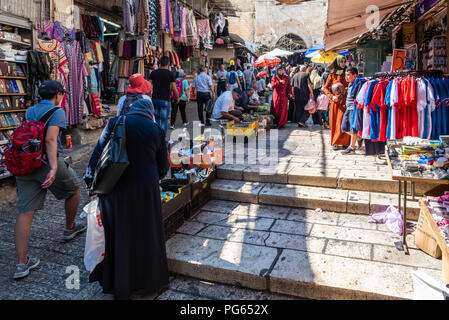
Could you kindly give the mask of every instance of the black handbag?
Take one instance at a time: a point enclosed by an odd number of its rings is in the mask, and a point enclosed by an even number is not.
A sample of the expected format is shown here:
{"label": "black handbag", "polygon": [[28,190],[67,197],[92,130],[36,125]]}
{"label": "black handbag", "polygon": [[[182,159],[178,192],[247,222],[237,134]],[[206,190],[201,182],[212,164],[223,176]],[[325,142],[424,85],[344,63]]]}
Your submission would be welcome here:
{"label": "black handbag", "polygon": [[125,122],[126,118],[123,116],[118,119],[111,134],[110,138],[102,153],[101,157],[96,167],[93,181],[91,191],[96,194],[106,194],[111,193],[118,181],[129,164],[126,148],[126,131]]}
{"label": "black handbag", "polygon": [[212,98],[210,99],[206,102],[205,110],[207,114],[212,114],[214,106],[214,104],[215,104],[213,99]]}

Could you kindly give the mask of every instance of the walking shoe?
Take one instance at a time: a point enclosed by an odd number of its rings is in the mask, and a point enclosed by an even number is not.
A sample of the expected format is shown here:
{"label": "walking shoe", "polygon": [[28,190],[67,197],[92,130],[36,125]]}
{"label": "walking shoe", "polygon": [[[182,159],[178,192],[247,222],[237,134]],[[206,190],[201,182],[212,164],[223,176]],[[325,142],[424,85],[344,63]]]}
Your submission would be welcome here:
{"label": "walking shoe", "polygon": [[168,127],[172,130],[176,129],[175,128],[175,126],[174,125],[170,125],[170,127]]}
{"label": "walking shoe", "polygon": [[331,149],[334,151],[338,151],[339,149],[340,148],[336,145],[334,145],[334,147],[333,145]]}
{"label": "walking shoe", "polygon": [[351,147],[346,148],[343,152],[342,150],[342,153],[343,155],[352,154],[356,153],[355,152],[355,150]]}
{"label": "walking shoe", "polygon": [[321,129],[324,130],[327,128],[323,125],[321,125]]}
{"label": "walking shoe", "polygon": [[186,126],[189,124],[187,123],[182,124],[185,126]]}
{"label": "walking shoe", "polygon": [[361,149],[363,144],[363,140],[361,139],[362,140],[358,140],[357,143],[357,149],[356,147],[357,150]]}
{"label": "walking shoe", "polygon": [[298,126],[302,128],[306,128],[306,125],[304,123],[298,122]]}
{"label": "walking shoe", "polygon": [[40,260],[37,258],[32,257],[28,257],[28,260],[26,264],[16,264],[16,270],[13,276],[13,279],[20,279],[25,277],[29,275],[30,271],[34,269],[40,264]]}
{"label": "walking shoe", "polygon": [[69,241],[73,239],[78,235],[84,232],[87,228],[87,226],[76,223],[73,229],[69,230],[68,229],[64,230],[63,237],[64,241]]}

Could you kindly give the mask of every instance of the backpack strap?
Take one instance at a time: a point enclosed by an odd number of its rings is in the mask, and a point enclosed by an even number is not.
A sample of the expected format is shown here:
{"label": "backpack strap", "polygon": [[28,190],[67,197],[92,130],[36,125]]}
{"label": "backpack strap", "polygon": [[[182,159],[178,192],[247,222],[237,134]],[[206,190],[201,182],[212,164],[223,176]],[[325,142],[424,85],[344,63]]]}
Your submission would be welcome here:
{"label": "backpack strap", "polygon": [[47,126],[48,122],[54,114],[55,112],[59,110],[59,107],[54,107],[45,113],[45,114],[38,120],[45,123],[45,126]]}

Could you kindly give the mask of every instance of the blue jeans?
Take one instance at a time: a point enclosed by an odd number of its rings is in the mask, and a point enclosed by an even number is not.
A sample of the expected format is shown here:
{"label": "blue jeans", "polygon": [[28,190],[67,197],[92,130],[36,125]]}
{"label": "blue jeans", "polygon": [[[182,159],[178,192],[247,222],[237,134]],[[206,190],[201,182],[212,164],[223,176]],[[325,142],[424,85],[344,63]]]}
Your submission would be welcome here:
{"label": "blue jeans", "polygon": [[165,100],[154,99],[153,102],[155,114],[156,124],[160,125],[160,126],[164,131],[165,135],[167,135],[168,125],[168,120],[170,109],[170,102]]}

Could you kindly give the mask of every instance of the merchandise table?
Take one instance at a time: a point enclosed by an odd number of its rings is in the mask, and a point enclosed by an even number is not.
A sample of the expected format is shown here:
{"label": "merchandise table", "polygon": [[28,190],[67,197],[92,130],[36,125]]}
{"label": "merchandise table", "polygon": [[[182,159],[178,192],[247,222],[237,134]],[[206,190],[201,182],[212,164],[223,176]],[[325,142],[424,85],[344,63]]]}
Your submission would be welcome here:
{"label": "merchandise table", "polygon": [[412,199],[415,200],[415,182],[431,184],[438,185],[449,185],[449,179],[435,179],[415,177],[410,177],[399,175],[397,174],[397,170],[393,170],[392,164],[390,159],[388,150],[391,148],[401,147],[401,144],[387,144],[385,154],[388,164],[389,170],[393,181],[398,181],[398,208],[401,212],[401,198],[403,194],[403,205],[404,209],[403,222],[403,226],[402,235],[403,237],[401,245],[398,249],[402,251],[403,249],[408,256],[409,252],[408,247],[406,240],[407,216],[407,185],[409,181],[411,185],[411,191]]}

